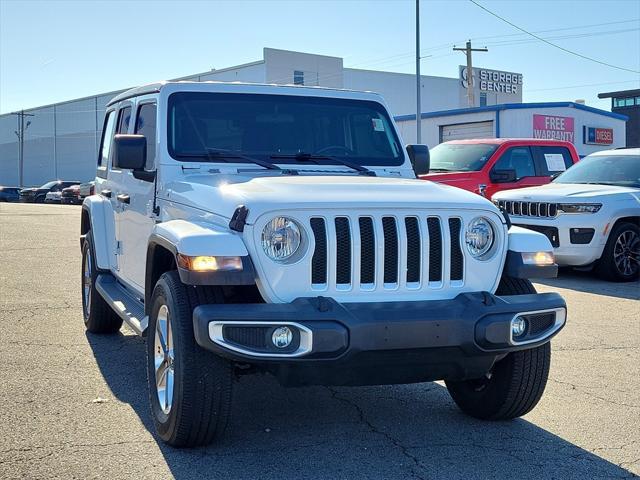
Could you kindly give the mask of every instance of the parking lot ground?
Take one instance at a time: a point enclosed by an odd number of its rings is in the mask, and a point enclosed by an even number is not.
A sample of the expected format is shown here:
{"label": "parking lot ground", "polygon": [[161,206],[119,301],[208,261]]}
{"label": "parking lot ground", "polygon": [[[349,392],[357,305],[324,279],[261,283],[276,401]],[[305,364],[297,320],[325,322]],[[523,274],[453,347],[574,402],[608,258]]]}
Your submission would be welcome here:
{"label": "parking lot ground", "polygon": [[276,479],[293,478],[440,479],[527,478],[562,479],[633,478],[640,472],[640,284],[607,284],[586,273],[562,273],[560,278],[535,285],[541,291],[560,291],[569,305],[568,325],[553,342],[552,367],[546,392],[537,408],[524,418],[509,422],[487,423],[462,416],[440,383],[377,387],[284,389],[268,376],[244,378],[236,384],[231,425],[223,442],[211,447],[181,451],[163,445],[154,435],[147,403],[144,341],[125,328],[118,334],[107,336],[85,334],[81,313],[79,227],[80,206],[0,204],[0,478],[7,478],[163,478]]}

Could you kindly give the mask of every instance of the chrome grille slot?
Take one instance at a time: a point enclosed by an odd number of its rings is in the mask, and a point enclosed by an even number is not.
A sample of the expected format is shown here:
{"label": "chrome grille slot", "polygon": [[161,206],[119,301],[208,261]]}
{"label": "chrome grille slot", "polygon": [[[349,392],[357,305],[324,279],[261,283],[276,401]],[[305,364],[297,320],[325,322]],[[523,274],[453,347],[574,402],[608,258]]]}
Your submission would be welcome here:
{"label": "chrome grille slot", "polygon": [[552,218],[557,216],[557,204],[553,203],[545,202],[508,201],[507,201],[501,199],[498,203],[498,207],[504,209],[508,215],[548,218]]}

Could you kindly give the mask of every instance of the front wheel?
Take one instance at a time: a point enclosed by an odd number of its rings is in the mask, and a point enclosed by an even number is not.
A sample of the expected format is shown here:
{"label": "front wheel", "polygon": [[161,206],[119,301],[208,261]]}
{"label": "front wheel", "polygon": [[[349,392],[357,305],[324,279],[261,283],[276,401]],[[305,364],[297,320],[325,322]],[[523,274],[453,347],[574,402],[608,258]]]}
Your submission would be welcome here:
{"label": "front wheel", "polygon": [[194,339],[192,312],[198,304],[220,302],[221,298],[218,291],[212,288],[187,286],[181,282],[177,272],[173,271],[162,274],[153,291],[147,341],[147,366],[151,411],[157,431],[162,440],[175,447],[195,447],[209,444],[224,432],[230,413],[233,373],[232,367],[229,362],[199,347]]}
{"label": "front wheel", "polygon": [[[445,382],[450,395],[463,412],[476,418],[492,420],[501,420],[517,418],[531,411],[538,403],[545,389],[548,377],[551,358],[550,342],[538,347],[511,353],[494,365],[490,372],[480,379]],[[532,284],[527,280],[503,277],[496,293],[498,295],[517,295],[537,293]]]}
{"label": "front wheel", "polygon": [[635,224],[627,222],[617,224],[612,230],[605,247],[602,256],[596,265],[596,272],[602,277],[610,281],[625,282],[636,280],[640,275],[640,227]]}

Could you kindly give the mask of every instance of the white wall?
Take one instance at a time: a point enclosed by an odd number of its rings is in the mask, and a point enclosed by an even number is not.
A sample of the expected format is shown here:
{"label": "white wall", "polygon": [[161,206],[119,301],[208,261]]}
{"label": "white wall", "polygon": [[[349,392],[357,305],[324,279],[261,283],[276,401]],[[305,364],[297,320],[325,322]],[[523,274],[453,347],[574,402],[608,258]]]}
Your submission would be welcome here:
{"label": "white wall", "polygon": [[[344,88],[356,90],[367,90],[381,94],[384,98],[394,116],[415,113],[416,109],[416,83],[415,76],[410,74],[353,69],[344,69]],[[427,112],[459,108],[461,107],[459,99],[459,80],[452,78],[421,76],[421,100],[422,112]]]}
{"label": "white wall", "polygon": [[[523,137],[527,138],[533,136],[533,114],[551,115],[574,118],[574,144],[579,155],[583,156],[601,150],[626,146],[626,136],[625,121],[597,113],[569,107],[554,107],[556,108],[533,109],[511,109],[500,112],[500,137]],[[613,144],[609,146],[603,145],[588,145],[583,143],[583,129],[584,125],[592,127],[609,128],[613,129]]]}
{"label": "white wall", "polygon": [[[464,114],[429,118],[423,118],[421,121],[421,129],[422,143],[427,145],[431,148],[440,143],[440,126],[476,122],[495,121],[495,112],[489,111],[486,112],[468,113]],[[412,120],[396,121],[403,140],[405,144],[416,143],[416,119],[410,119]],[[495,133],[495,123],[494,125],[494,135]]]}
{"label": "white wall", "polygon": [[[540,108],[525,108],[509,109],[500,111],[499,136],[503,138],[533,138],[533,114],[569,117],[574,118],[574,144],[579,155],[583,156],[597,151],[625,146],[626,140],[625,121],[597,113],[571,107],[544,107]],[[421,122],[422,142],[426,144],[431,148],[439,143],[440,126],[474,122],[489,121],[494,121],[494,134],[496,134],[496,111],[488,111],[428,118],[423,118]],[[614,141],[612,145],[588,145],[583,143],[583,129],[585,125],[590,127],[611,128],[614,133]],[[416,123],[414,118],[410,120],[396,121],[404,143],[415,143],[416,137]]]}
{"label": "white wall", "polygon": [[321,86],[335,88],[343,88],[343,62],[342,58],[288,51],[268,48],[264,48],[263,55],[266,71],[266,82],[278,84],[294,84],[294,71],[298,70],[304,72],[304,85]]}

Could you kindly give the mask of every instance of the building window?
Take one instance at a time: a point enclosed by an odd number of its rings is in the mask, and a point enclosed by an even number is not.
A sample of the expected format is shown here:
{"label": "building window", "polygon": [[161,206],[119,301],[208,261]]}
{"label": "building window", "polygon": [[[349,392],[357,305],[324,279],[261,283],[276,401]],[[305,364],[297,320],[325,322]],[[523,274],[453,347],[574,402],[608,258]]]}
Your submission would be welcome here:
{"label": "building window", "polygon": [[480,100],[479,106],[482,107],[486,106],[487,104],[487,96],[486,92],[481,92],[480,95]]}
{"label": "building window", "polygon": [[296,71],[298,70],[294,71],[293,81],[294,85],[304,85],[304,72],[302,71]]}
{"label": "building window", "polygon": [[624,107],[633,106],[635,102],[635,104],[639,104],[638,101],[637,96],[635,100],[634,97],[628,97],[624,98],[614,98],[613,101],[613,107]]}

